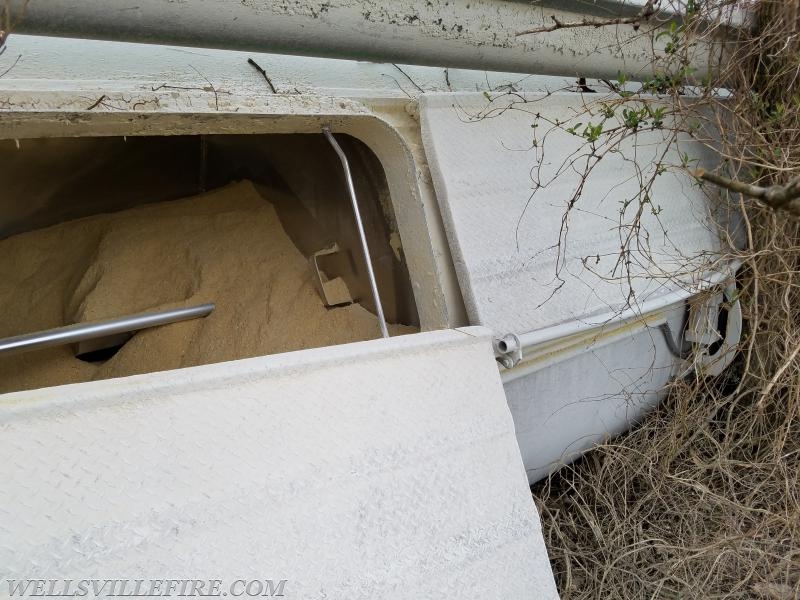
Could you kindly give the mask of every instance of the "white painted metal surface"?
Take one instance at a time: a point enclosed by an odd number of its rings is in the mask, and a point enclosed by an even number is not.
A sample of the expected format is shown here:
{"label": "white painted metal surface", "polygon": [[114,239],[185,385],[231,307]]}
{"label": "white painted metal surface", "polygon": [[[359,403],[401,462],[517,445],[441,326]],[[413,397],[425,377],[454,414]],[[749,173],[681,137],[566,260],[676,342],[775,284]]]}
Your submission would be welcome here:
{"label": "white painted metal surface", "polygon": [[503,374],[504,386],[529,480],[535,482],[563,465],[569,464],[590,448],[631,427],[663,398],[665,385],[680,372],[681,361],[672,356],[657,325],[669,319],[673,332],[679,331],[684,311],[683,305],[679,304],[610,332],[576,339],[564,338],[553,344],[545,344],[525,362]]}
{"label": "white painted metal surface", "polygon": [[[620,218],[622,203],[634,196],[639,188],[637,173],[647,176],[657,160],[667,166],[679,163],[679,146],[668,149],[662,132],[643,133],[622,143],[622,153],[607,155],[587,179],[583,193],[570,213],[567,230],[561,226],[581,174],[586,152],[583,138],[564,131],[571,124],[593,118],[582,113],[582,102],[593,100],[577,94],[533,95],[524,99],[516,93],[489,100],[482,94],[423,94],[420,113],[424,144],[471,323],[490,327],[498,334],[515,333],[520,335],[562,323],[589,321],[689,286],[720,245],[709,223],[707,198],[686,178],[670,170],[656,178],[652,191],[652,210],[645,208],[629,271],[617,265],[625,226],[637,209],[636,203]],[[700,159],[706,155],[697,144],[690,149]]]}
{"label": "white painted metal surface", "polygon": [[[65,90],[78,88],[116,91],[147,90],[167,86],[161,89],[180,97],[201,91],[212,100],[214,95],[208,83],[216,88],[222,101],[232,94],[267,96],[276,100],[283,95],[306,95],[371,98],[397,97],[407,100],[425,91],[512,89],[530,91],[561,88],[574,82],[574,77],[526,75],[504,71],[493,72],[359,61],[183,47],[61,38],[15,34],[6,41],[7,50],[0,58],[0,72],[10,69],[0,81],[0,89]],[[278,92],[278,96],[272,95],[262,75],[246,61],[251,57],[267,72]],[[140,110],[151,109],[149,105],[141,105]],[[93,110],[108,110],[103,105]]]}
{"label": "white painted metal surface", "polygon": [[479,327],[430,333],[113,380],[4,395],[0,400],[0,560],[3,578],[215,577],[219,576],[286,579],[287,598],[556,598],[553,580],[492,353],[489,332]]}
{"label": "white painted metal surface", "polygon": [[[23,0],[12,0],[12,14],[22,14],[22,4],[27,4],[23,18],[14,21],[19,31],[41,34],[223,48],[406,63],[573,76],[615,77],[620,70],[634,76],[650,71],[651,44],[663,47],[664,41],[644,34],[642,29],[627,25],[576,30],[566,29],[535,35],[517,35],[528,29],[551,25],[553,16],[564,22],[579,20],[587,4],[577,4],[578,12],[571,13],[534,3],[502,0],[380,0],[194,0],[186,3],[169,0],[54,0],[27,3]],[[709,63],[698,50],[696,70],[705,72]],[[604,1],[605,15],[620,14],[620,7]]]}
{"label": "white painted metal surface", "polygon": [[582,195],[569,214],[568,229],[562,229],[563,219],[579,183],[586,154],[585,139],[564,131],[575,123],[601,120],[583,113],[584,105],[598,96],[573,94],[485,96],[485,94],[425,94],[419,101],[423,139],[470,322],[486,326],[519,345],[518,364],[503,373],[504,385],[529,479],[533,482],[574,459],[600,441],[628,429],[662,398],[667,382],[691,368],[673,354],[660,327],[668,323],[675,346],[681,347],[686,300],[708,287],[725,282],[731,273],[717,273],[721,247],[710,221],[709,201],[687,178],[674,169],[654,178],[651,210],[644,210],[629,272],[615,268],[625,228],[637,206],[621,217],[623,202],[636,196],[641,176],[648,178],[658,161],[671,168],[679,164],[682,151],[701,161],[709,158],[700,146],[683,143],[669,149],[661,132],[641,133],[622,144],[622,154],[608,154],[587,179]]}

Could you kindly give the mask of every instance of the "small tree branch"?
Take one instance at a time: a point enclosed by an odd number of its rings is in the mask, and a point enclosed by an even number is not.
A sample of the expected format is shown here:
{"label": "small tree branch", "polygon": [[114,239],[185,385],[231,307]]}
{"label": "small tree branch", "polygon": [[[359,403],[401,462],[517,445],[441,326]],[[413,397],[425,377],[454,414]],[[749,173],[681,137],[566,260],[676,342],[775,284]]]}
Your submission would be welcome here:
{"label": "small tree branch", "polygon": [[785,185],[776,185],[763,187],[734,180],[718,174],[708,172],[702,169],[698,169],[692,173],[696,178],[713,184],[728,190],[759,200],[771,208],[784,210],[800,217],[800,177],[795,178]]}
{"label": "small tree branch", "polygon": [[559,20],[556,16],[550,15],[554,25],[540,27],[519,32],[515,34],[517,37],[531,34],[552,32],[561,29],[588,27],[597,28],[616,25],[629,24],[634,26],[634,29],[638,29],[642,21],[646,21],[656,13],[656,4],[653,0],[649,0],[637,15],[629,17],[621,17],[605,19],[595,19],[583,18],[578,21],[571,21],[567,22]]}
{"label": "small tree branch", "polygon": [[[1,73],[0,74],[0,78],[4,77],[6,75],[17,65],[20,60],[23,54],[19,54],[13,63],[5,70]],[[0,55],[6,49],[3,46],[1,50],[0,48]]]}
{"label": "small tree branch", "polygon": [[247,62],[252,66],[259,72],[261,73],[270,89],[273,94],[278,94],[277,90],[272,81],[266,72],[267,71],[263,68],[251,58],[248,58]]}

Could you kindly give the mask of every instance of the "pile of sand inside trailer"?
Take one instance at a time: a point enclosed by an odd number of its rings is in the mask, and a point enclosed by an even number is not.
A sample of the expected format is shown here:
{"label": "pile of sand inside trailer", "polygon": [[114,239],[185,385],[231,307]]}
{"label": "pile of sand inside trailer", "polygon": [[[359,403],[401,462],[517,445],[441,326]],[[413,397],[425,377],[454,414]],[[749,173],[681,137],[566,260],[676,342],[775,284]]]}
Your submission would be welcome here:
{"label": "pile of sand inside trailer", "polygon": [[[209,317],[140,331],[106,362],[92,363],[77,359],[72,345],[0,357],[0,391],[5,392],[144,373],[370,339],[380,336],[376,317],[358,304],[326,309],[312,282],[309,264],[285,233],[274,207],[248,182],[240,182],[196,197],[148,205],[118,213],[97,215],[14,236],[0,242],[0,302],[4,313],[0,323],[0,338],[76,323],[123,316],[141,312],[213,302],[217,306]],[[393,335],[414,331],[404,326],[391,326]]]}

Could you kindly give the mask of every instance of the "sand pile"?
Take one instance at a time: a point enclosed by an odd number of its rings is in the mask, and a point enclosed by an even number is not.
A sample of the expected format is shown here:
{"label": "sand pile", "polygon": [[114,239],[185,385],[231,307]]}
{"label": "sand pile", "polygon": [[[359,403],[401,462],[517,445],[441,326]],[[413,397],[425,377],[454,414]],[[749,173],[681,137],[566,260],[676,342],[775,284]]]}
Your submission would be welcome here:
{"label": "sand pile", "polygon": [[[129,375],[376,338],[379,334],[376,317],[358,304],[328,310],[313,287],[309,264],[287,236],[272,205],[264,199],[250,182],[242,182],[196,197],[86,218],[0,240],[0,303],[5,313],[0,326],[0,338],[80,322],[122,316],[144,311],[214,302],[217,308],[209,317],[139,332],[105,363],[88,363],[75,358],[73,346],[55,348],[0,358],[0,392],[27,389]],[[393,325],[392,334],[412,332],[412,328]]]}

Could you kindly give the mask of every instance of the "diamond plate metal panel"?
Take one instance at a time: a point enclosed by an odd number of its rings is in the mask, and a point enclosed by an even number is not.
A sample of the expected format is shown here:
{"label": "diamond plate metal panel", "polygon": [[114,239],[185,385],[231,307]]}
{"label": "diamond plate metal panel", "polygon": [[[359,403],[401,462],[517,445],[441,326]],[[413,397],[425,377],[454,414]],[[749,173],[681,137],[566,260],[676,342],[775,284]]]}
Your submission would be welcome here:
{"label": "diamond plate metal panel", "polygon": [[285,578],[287,598],[556,598],[555,588],[487,331],[470,327],[132,377],[0,396],[0,578]]}

